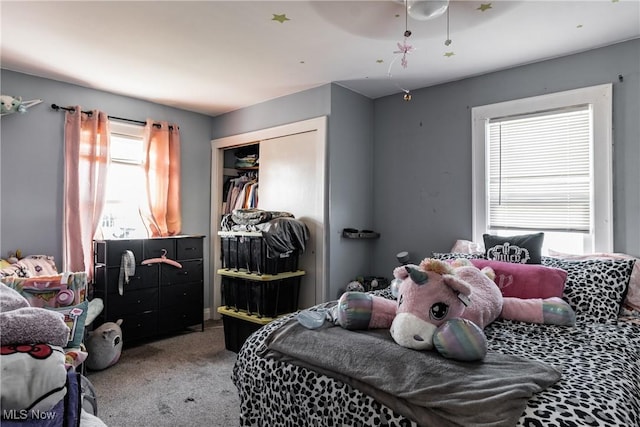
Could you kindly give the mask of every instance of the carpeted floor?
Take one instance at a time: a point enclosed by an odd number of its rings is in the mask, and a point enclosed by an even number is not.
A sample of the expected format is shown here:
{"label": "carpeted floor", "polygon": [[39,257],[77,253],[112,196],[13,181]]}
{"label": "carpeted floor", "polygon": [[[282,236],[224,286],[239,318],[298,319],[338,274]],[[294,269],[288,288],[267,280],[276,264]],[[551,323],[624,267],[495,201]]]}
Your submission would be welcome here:
{"label": "carpeted floor", "polygon": [[221,321],[207,321],[204,333],[197,327],[194,331],[128,348],[124,350],[118,363],[104,371],[87,372],[87,376],[96,388],[98,415],[109,427],[152,426],[186,426],[233,427],[239,424],[239,400],[237,390],[230,378],[236,354],[225,349],[224,342],[224,333]]}

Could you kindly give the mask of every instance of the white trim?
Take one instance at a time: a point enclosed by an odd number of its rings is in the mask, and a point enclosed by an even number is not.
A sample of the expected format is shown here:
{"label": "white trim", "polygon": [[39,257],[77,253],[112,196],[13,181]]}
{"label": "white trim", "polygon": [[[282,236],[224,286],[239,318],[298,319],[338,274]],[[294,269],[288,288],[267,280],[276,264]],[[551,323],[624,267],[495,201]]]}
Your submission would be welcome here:
{"label": "white trim", "polygon": [[482,236],[486,229],[486,167],[486,136],[485,123],[489,118],[521,114],[583,104],[591,104],[593,109],[593,125],[594,193],[592,197],[594,209],[594,229],[595,241],[593,247],[593,252],[613,252],[613,183],[612,152],[613,148],[612,127],[612,83],[492,104],[472,108],[472,175],[473,179],[472,192],[472,213],[473,241],[482,242]]}

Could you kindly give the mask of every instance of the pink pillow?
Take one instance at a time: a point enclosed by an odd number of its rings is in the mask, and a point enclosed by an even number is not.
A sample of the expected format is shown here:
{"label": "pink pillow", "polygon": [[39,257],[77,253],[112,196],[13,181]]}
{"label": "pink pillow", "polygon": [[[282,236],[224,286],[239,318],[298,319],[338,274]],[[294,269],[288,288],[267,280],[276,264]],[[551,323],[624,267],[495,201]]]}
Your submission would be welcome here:
{"label": "pink pillow", "polygon": [[496,275],[494,280],[500,289],[503,297],[515,297],[524,299],[557,297],[562,298],[567,275],[567,271],[557,268],[544,266],[537,264],[523,264],[481,259],[471,259],[472,264],[481,269],[487,266],[492,268]]}

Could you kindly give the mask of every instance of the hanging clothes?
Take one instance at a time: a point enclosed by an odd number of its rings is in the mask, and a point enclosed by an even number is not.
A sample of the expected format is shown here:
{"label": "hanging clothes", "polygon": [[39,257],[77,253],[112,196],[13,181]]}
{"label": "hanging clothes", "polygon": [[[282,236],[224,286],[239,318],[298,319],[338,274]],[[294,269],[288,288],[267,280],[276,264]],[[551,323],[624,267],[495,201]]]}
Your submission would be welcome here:
{"label": "hanging clothes", "polygon": [[242,189],[247,182],[249,182],[249,177],[242,175],[242,176],[235,178],[229,180],[231,184],[228,189],[226,206],[224,212],[225,213],[231,213],[235,207],[238,197]]}
{"label": "hanging clothes", "polygon": [[257,185],[257,181],[251,180],[245,183],[240,190],[235,203],[233,210],[238,209],[243,209],[257,207],[255,206],[250,206],[250,196],[251,190],[253,186]]}

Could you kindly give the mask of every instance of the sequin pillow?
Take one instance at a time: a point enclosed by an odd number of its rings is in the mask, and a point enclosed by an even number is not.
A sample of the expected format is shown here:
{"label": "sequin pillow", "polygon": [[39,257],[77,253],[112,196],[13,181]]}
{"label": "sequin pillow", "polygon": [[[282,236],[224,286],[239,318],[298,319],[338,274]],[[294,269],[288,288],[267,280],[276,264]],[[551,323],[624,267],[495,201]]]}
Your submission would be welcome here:
{"label": "sequin pillow", "polygon": [[526,264],[540,264],[541,260],[542,246],[544,238],[544,233],[540,233],[512,236],[501,236],[486,234],[483,235],[485,250],[485,255],[487,259],[498,261]]}

